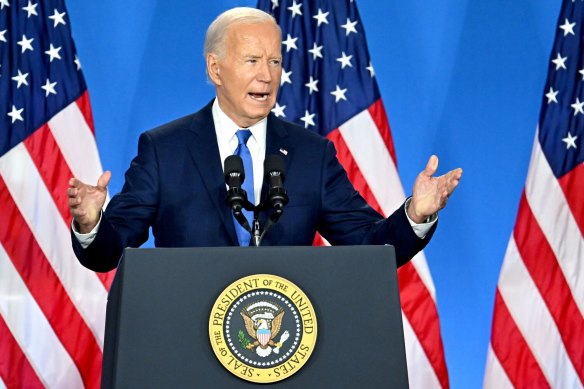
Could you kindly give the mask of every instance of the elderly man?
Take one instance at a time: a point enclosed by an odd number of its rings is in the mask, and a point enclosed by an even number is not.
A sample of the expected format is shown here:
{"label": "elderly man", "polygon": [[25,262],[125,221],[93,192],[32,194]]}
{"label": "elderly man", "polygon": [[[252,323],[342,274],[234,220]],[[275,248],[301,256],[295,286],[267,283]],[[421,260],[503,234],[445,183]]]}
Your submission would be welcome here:
{"label": "elderly man", "polygon": [[[235,222],[225,202],[226,188],[222,167],[224,159],[235,153],[250,163],[246,169],[249,197],[256,205],[267,195],[263,181],[263,162],[266,155],[280,154],[286,166],[286,184],[290,200],[285,213],[264,238],[263,245],[310,245],[317,231],[333,244],[390,244],[395,246],[398,266],[405,263],[426,245],[435,229],[437,214],[460,181],[462,170],[457,169],[439,177],[432,177],[438,166],[437,157],[432,156],[423,172],[417,177],[411,198],[388,218],[384,218],[368,206],[352,186],[337,159],[333,143],[296,125],[278,119],[270,112],[275,103],[282,70],[280,29],[270,15],[252,8],[235,8],[220,15],[210,26],[206,34],[205,53],[208,77],[216,88],[216,98],[200,111],[142,134],[139,141],[138,152],[126,174],[126,180],[122,192],[113,197],[106,210],[102,212],[111,173],[105,172],[94,187],[72,177],[68,190],[69,206],[74,219],[72,241],[77,257],[84,266],[97,271],[107,271],[116,267],[125,247],[137,247],[145,242],[151,226],[157,247],[222,246],[249,245],[250,235]],[[267,211],[261,211],[260,222],[267,219]]]}

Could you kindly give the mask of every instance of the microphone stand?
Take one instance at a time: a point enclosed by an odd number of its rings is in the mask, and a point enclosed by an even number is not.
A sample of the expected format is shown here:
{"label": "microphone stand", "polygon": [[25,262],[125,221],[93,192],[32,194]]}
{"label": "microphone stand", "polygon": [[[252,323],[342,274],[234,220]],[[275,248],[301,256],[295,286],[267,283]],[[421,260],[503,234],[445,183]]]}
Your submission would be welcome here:
{"label": "microphone stand", "polygon": [[[228,157],[225,162],[225,169],[228,173],[225,176],[229,188],[226,199],[226,203],[232,210],[234,217],[243,228],[250,233],[252,246],[259,247],[264,236],[278,220],[283,213],[283,208],[288,202],[288,196],[286,191],[283,186],[284,172],[284,164],[280,157],[271,155],[267,157],[264,164],[267,171],[266,178],[269,182],[270,188],[268,193],[267,206],[263,201],[257,206],[249,202],[246,191],[240,187],[244,179],[243,166],[240,158],[233,156]],[[272,207],[272,212],[266,223],[263,230],[262,230],[259,220],[259,212],[268,208]],[[253,221],[251,227],[242,210],[253,211]],[[233,178],[239,179],[241,176],[241,181],[233,183],[229,180]]]}

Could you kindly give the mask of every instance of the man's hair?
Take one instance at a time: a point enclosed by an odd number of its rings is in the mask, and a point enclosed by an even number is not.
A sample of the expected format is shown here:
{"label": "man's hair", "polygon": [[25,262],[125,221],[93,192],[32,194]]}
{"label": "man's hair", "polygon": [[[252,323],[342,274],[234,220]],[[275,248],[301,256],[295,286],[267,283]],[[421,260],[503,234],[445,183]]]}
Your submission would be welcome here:
{"label": "man's hair", "polygon": [[272,23],[281,34],[281,30],[273,16],[265,12],[258,9],[246,7],[237,7],[226,11],[219,15],[211,24],[207,30],[205,39],[204,50],[205,59],[209,53],[215,53],[222,59],[225,54],[225,38],[229,29],[234,25],[243,24],[247,24]]}

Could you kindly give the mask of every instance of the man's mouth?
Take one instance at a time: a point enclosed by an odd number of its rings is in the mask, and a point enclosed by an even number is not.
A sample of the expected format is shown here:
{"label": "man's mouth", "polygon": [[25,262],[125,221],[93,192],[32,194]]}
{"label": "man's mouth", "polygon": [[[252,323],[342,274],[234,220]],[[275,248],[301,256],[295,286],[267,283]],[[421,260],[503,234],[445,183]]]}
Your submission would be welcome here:
{"label": "man's mouth", "polygon": [[257,101],[261,101],[262,102],[267,100],[269,96],[269,93],[255,93],[251,92],[247,94],[253,99]]}

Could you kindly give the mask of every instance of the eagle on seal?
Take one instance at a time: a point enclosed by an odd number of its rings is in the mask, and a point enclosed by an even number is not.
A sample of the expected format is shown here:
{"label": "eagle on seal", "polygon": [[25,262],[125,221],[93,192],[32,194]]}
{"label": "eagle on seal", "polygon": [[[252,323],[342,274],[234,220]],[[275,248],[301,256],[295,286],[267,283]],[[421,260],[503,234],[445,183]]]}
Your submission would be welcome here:
{"label": "eagle on seal", "polygon": [[240,312],[243,319],[247,333],[254,341],[246,346],[251,351],[255,350],[256,354],[261,357],[267,357],[271,352],[278,353],[284,342],[288,339],[289,335],[288,331],[285,331],[280,338],[280,342],[275,342],[276,337],[280,331],[284,314],[284,310],[275,304],[270,302],[260,302],[247,307]]}

